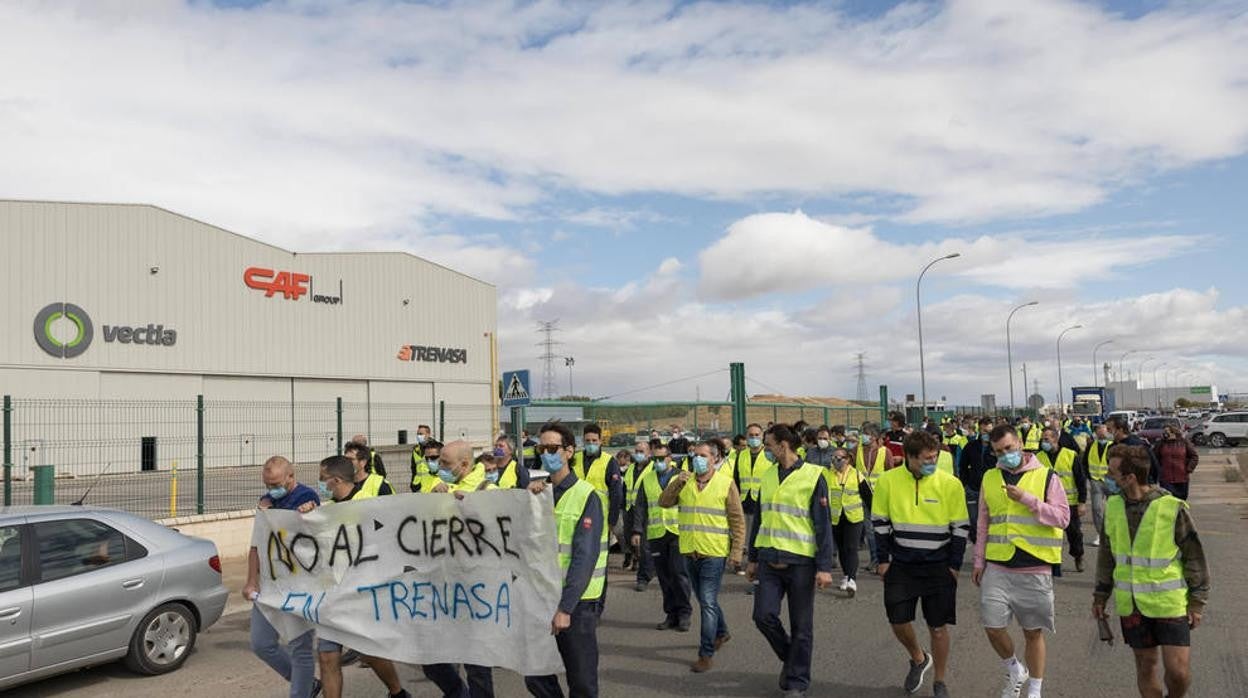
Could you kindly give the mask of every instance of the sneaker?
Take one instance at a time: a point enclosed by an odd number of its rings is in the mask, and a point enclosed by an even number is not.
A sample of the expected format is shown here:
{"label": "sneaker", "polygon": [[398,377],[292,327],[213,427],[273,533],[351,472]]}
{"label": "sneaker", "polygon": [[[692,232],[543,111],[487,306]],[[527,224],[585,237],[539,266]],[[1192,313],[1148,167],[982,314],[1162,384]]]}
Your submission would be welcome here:
{"label": "sneaker", "polygon": [[691,620],[688,616],[684,618],[680,618],[675,628],[679,632],[689,632],[691,625]]}
{"label": "sneaker", "polygon": [[933,660],[930,654],[925,651],[923,661],[919,662],[909,661],[909,670],[903,686],[906,691],[912,694],[917,692],[923,684],[926,675],[933,665]]}
{"label": "sneaker", "polygon": [[1100,540],[1099,536],[1086,544],[1093,547],[1100,547]]}
{"label": "sneaker", "polygon": [[623,556],[622,569],[627,570],[631,568],[632,560],[631,554],[627,554]]}
{"label": "sneaker", "polygon": [[741,576],[745,576],[746,572],[744,568],[736,570],[736,575]]}
{"label": "sneaker", "polygon": [[1082,556],[1075,558],[1075,570],[1080,573],[1084,571],[1084,565]]}
{"label": "sneaker", "polygon": [[857,587],[855,579],[849,579],[846,587],[848,595],[852,598],[856,593]]}
{"label": "sneaker", "polygon": [[1008,670],[1004,686],[1001,692],[1001,698],[1018,698],[1023,687],[1030,677],[1026,667],[1023,663],[1017,662],[1014,668]]}
{"label": "sneaker", "polygon": [[634,588],[635,592],[642,592],[646,590],[647,584],[643,582],[637,582]]}
{"label": "sneaker", "polygon": [[934,682],[933,691],[933,698],[949,698],[949,693],[946,685],[943,681]]}
{"label": "sneaker", "polygon": [[694,673],[704,673],[708,671],[712,668],[712,658],[699,656],[696,662],[693,663],[690,667],[690,671]]}
{"label": "sneaker", "polygon": [[849,581],[847,577],[843,577],[839,585],[839,590],[843,592],[847,591],[848,587],[848,583]]}

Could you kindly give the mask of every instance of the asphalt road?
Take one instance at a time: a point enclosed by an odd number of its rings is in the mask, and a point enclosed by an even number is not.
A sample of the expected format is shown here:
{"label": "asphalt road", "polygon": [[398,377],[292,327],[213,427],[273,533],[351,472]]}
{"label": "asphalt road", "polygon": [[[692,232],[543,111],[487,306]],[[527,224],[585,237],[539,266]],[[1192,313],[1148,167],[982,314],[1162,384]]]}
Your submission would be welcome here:
{"label": "asphalt road", "polygon": [[[751,597],[744,595],[744,577],[729,576],[721,599],[734,638],[717,656],[713,672],[695,676],[686,669],[696,654],[697,634],[653,630],[661,615],[657,583],[642,593],[633,592],[630,575],[613,569],[604,621],[598,633],[601,647],[600,691],[604,698],[635,698],[639,696],[773,696],[780,666],[751,622]],[[1193,697],[1248,696],[1248,601],[1235,592],[1248,571],[1242,543],[1248,530],[1248,488],[1241,482],[1225,483],[1222,463],[1230,458],[1210,455],[1197,472],[1191,503],[1215,576],[1211,603],[1203,625],[1193,634]],[[236,611],[202,634],[194,655],[180,671],[164,677],[139,678],[112,664],[9,691],[11,698],[58,696],[69,698],[147,697],[218,698],[225,696],[285,696],[284,683],[248,651],[248,613]],[[885,622],[880,579],[864,574],[857,597],[849,600],[836,591],[821,593],[816,611],[815,666],[811,696],[869,698],[901,696],[906,660]],[[1089,611],[1093,582],[1091,570],[1078,575],[1073,570],[1055,584],[1058,634],[1049,640],[1049,670],[1044,683],[1046,696],[1136,696],[1131,652],[1120,643],[1110,647],[1099,642]],[[959,595],[959,623],[954,630],[949,686],[954,696],[997,696],[1001,668],[978,623],[977,591],[964,572]],[[383,696],[384,690],[367,669],[350,668],[346,670],[347,697]],[[506,697],[526,695],[519,677],[502,670],[495,672],[496,694]],[[415,697],[439,695],[416,671],[404,667],[405,684]],[[247,605],[236,601],[230,610],[245,611]],[[931,678],[920,695],[930,695]]]}

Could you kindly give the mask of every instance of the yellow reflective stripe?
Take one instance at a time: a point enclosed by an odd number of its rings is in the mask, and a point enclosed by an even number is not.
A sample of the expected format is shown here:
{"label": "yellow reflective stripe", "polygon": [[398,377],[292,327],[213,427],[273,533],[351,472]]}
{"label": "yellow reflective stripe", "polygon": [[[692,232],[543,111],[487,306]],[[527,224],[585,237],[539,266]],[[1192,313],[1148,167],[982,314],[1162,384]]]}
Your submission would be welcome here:
{"label": "yellow reflective stripe", "polygon": [[925,533],[931,533],[946,534],[950,532],[949,525],[912,524],[908,523],[893,522],[893,527],[896,532]]}
{"label": "yellow reflective stripe", "polygon": [[924,550],[937,550],[944,547],[949,544],[950,539],[946,538],[942,540],[910,539],[894,534],[894,543],[901,547]]}
{"label": "yellow reflective stripe", "polygon": [[1147,583],[1141,582],[1129,582],[1125,580],[1119,580],[1115,582],[1115,588],[1124,591],[1130,592],[1134,594],[1145,593],[1152,593],[1181,590],[1186,588],[1186,581],[1181,579]]}
{"label": "yellow reflective stripe", "polygon": [[690,506],[685,506],[681,505],[679,509],[681,513],[698,514],[726,517],[726,510],[712,507]]}
{"label": "yellow reflective stripe", "polygon": [[763,513],[768,511],[800,517],[807,516],[810,510],[798,507],[771,502],[763,502],[760,508]]}
{"label": "yellow reflective stripe", "polygon": [[1124,555],[1114,554],[1116,564],[1126,566],[1137,566],[1155,568],[1164,568],[1174,562],[1174,558],[1159,558],[1137,557],[1129,555]]}
{"label": "yellow reflective stripe", "polygon": [[1034,536],[1017,535],[1013,536],[990,535],[986,538],[988,543],[995,543],[1013,545],[1013,541],[1018,540],[1022,540],[1034,546],[1053,548],[1062,548],[1062,537],[1050,538]]}
{"label": "yellow reflective stripe", "polygon": [[729,535],[730,533],[730,528],[726,526],[720,527],[695,524],[681,524],[681,532],[699,532],[703,533]]}
{"label": "yellow reflective stripe", "polygon": [[771,527],[761,527],[758,533],[759,537],[766,536],[788,539],[810,544],[815,544],[815,536],[804,534],[797,532],[784,530]]}

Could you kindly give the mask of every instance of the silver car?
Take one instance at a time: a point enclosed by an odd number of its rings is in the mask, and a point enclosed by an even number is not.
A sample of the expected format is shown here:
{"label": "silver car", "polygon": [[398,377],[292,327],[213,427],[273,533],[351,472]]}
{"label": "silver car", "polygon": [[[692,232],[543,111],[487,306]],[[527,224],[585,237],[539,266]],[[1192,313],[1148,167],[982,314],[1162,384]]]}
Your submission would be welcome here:
{"label": "silver car", "polygon": [[217,547],[210,541],[189,537],[140,517],[109,509],[73,506],[0,507],[0,689],[76,669],[123,659],[130,669],[145,674],[160,674],[180,668],[194,648],[198,632],[219,620],[229,595],[222,583]]}

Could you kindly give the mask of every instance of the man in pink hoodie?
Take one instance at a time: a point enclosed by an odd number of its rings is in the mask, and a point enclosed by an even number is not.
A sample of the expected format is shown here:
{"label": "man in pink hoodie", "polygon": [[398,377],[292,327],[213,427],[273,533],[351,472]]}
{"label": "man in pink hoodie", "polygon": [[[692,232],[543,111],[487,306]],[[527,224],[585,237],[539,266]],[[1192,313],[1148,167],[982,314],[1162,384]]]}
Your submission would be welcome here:
{"label": "man in pink hoodie", "polygon": [[[1017,698],[1029,678],[1027,698],[1040,698],[1046,655],[1044,631],[1055,632],[1052,569],[1060,564],[1064,529],[1069,522],[1070,510],[1060,478],[1030,453],[1025,452],[1017,433],[1008,426],[996,426],[989,436],[997,461],[997,468],[986,473],[982,479],[972,581],[981,588],[981,617],[990,643],[1004,663],[1006,678],[1002,698]],[[1015,617],[1024,630],[1025,664],[1018,661],[1008,627]]]}

